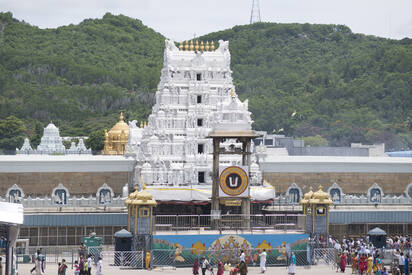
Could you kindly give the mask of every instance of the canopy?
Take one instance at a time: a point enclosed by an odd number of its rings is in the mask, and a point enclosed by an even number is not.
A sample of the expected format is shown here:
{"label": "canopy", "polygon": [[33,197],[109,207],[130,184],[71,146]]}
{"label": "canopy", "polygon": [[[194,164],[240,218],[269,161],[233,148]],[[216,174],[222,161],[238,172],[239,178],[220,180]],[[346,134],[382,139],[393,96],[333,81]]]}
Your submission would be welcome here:
{"label": "canopy", "polygon": [[374,236],[385,236],[388,234],[385,231],[378,227],[375,228],[369,231],[367,235]]}
{"label": "canopy", "polygon": [[[212,189],[211,185],[201,186],[197,185],[192,188],[190,187],[157,187],[151,186],[146,188],[145,190],[152,194],[154,199],[158,202],[174,201],[185,202],[210,202],[212,194]],[[250,191],[251,201],[266,201],[274,199],[274,193],[273,188],[266,184],[263,186],[251,186]]]}
{"label": "canopy", "polygon": [[24,218],[24,214],[23,205],[21,204],[16,203],[0,202],[0,225],[1,223],[10,224],[23,224]]}
{"label": "canopy", "polygon": [[120,229],[122,230],[116,232],[114,235],[114,237],[119,238],[131,238],[133,237],[132,233],[131,233],[128,231],[124,229]]}

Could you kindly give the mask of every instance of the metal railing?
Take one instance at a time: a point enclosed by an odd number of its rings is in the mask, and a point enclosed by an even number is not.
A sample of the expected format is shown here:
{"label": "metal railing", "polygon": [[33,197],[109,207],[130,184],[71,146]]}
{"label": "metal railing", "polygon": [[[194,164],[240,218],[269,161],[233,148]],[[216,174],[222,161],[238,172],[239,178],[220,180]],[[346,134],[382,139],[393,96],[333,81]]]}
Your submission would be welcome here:
{"label": "metal railing", "polygon": [[[169,250],[156,249],[152,251],[152,266],[155,267],[167,266],[176,267],[188,267],[192,266],[196,260],[200,261],[203,257],[207,259],[212,267],[217,266],[218,262],[229,263],[233,266],[239,263],[240,249],[232,249],[212,250],[208,249],[203,251],[194,251],[191,249]],[[292,251],[293,251],[296,257],[296,266],[322,265],[336,265],[336,250],[332,248],[298,250],[288,251],[285,249],[279,249],[275,248],[267,251],[266,266],[288,266],[290,263],[290,256]],[[262,251],[255,249],[251,249],[249,250],[245,250],[245,260],[249,266],[259,266],[260,260],[259,255]]]}
{"label": "metal railing", "polygon": [[[167,266],[174,267],[191,267],[197,259],[199,262],[203,257],[208,259],[212,267],[217,265],[220,260],[224,263],[229,263],[233,266],[239,263],[239,258],[242,248],[239,247],[231,249],[206,249],[204,250],[180,248],[172,249],[155,249],[151,251],[151,267],[163,267]],[[267,266],[288,266],[290,262],[290,257],[292,250],[296,257],[296,266],[323,265],[331,265],[335,266],[337,263],[337,251],[333,248],[318,248],[310,249],[309,246],[306,250],[278,248],[267,249]],[[144,268],[145,262],[144,251],[113,251],[113,247],[97,247],[88,249],[88,255],[89,253],[96,264],[100,256],[104,266],[114,268],[118,267],[125,268]],[[79,260],[79,256],[77,247],[42,247],[42,253],[45,257],[47,264],[56,264],[63,259],[73,268],[74,261]],[[258,249],[245,249],[245,260],[249,266],[258,266],[260,262],[259,255],[261,251]],[[19,263],[23,262],[23,254],[17,257]],[[28,250],[34,254],[37,248],[31,247]]]}
{"label": "metal railing", "polygon": [[154,227],[155,231],[176,231],[199,230],[250,230],[278,230],[287,231],[291,230],[296,231],[304,231],[304,220],[305,216],[301,214],[255,214],[251,215],[233,214],[225,214],[227,215],[222,215],[217,219],[211,215],[156,215]]}

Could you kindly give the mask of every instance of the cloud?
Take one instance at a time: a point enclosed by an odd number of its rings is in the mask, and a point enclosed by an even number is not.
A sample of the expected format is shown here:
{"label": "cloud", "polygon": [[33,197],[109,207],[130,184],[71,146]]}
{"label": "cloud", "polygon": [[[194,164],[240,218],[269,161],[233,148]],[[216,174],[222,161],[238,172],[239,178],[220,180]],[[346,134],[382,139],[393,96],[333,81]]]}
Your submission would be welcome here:
{"label": "cloud", "polygon": [[[176,0],[172,1],[162,0],[62,0],[0,0],[0,11],[11,11],[15,17],[42,28],[52,28],[63,25],[76,24],[87,18],[101,18],[107,11],[116,14],[121,14],[142,20],[143,23],[166,36],[178,40],[191,39],[194,34],[199,35],[249,23],[252,0]],[[410,12],[412,8],[412,1],[408,0],[348,0],[344,1],[330,0],[277,0],[260,0],[262,21],[286,23],[295,22],[299,23],[344,24],[350,27],[353,31],[385,37],[400,38],[405,36],[412,37],[412,28]]]}

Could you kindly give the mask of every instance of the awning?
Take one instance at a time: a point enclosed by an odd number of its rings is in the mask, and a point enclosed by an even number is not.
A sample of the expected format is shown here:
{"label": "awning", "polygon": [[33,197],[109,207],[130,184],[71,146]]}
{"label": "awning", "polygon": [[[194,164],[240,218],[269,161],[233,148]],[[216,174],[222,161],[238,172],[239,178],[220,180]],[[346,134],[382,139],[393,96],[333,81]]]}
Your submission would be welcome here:
{"label": "awning", "polygon": [[[146,191],[153,195],[153,197],[158,203],[167,202],[176,202],[178,203],[191,202],[199,204],[206,202],[210,202],[212,194],[212,188],[209,184],[208,186],[184,187],[146,187]],[[251,186],[250,191],[251,201],[255,203],[260,203],[258,202],[266,203],[274,199],[274,191],[272,187],[268,186]]]}

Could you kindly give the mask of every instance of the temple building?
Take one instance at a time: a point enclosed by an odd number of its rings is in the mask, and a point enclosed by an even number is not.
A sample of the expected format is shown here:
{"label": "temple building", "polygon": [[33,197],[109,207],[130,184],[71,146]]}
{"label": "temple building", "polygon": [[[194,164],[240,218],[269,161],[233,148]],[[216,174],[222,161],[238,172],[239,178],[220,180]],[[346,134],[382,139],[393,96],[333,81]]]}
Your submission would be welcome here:
{"label": "temple building", "polygon": [[[131,125],[131,135],[125,156],[135,157],[136,163],[133,180],[133,184],[146,184],[148,192],[152,193],[160,205],[157,209],[162,209],[162,204],[176,203],[209,204],[212,180],[212,139],[206,137],[225,120],[232,131],[250,129],[252,122],[247,102],[242,102],[238,99],[232,80],[230,65],[230,55],[228,41],[219,41],[219,46],[215,51],[214,44],[192,41],[177,48],[173,41],[166,40],[166,47],[164,53],[164,66],[161,72],[161,77],[156,94],[156,102],[152,108],[152,113],[149,117],[147,126],[141,129],[135,123]],[[252,202],[268,202],[273,196],[273,189],[269,186],[264,186],[261,173],[257,163],[253,162],[253,177],[250,178]],[[239,165],[242,157],[228,154],[221,157],[220,164],[224,166]],[[241,144],[234,138],[222,144],[221,150],[236,150]]]}
{"label": "temple building", "polygon": [[101,153],[104,155],[122,155],[125,153],[126,147],[129,137],[129,125],[124,122],[123,113],[121,113],[119,122],[116,123],[109,131],[105,130],[105,137],[104,148]]}
{"label": "temple building", "polygon": [[21,149],[16,148],[16,154],[20,155],[23,154],[30,154],[53,155],[81,154],[91,154],[91,149],[87,149],[84,143],[83,139],[79,139],[78,146],[73,142],[71,143],[71,147],[68,149],[65,148],[62,141],[62,137],[60,137],[59,129],[52,123],[49,123],[44,129],[43,135],[37,149],[33,149],[31,146],[28,138],[25,138],[24,143]]}
{"label": "temple building", "polygon": [[[234,132],[252,130],[252,122],[247,101],[241,101],[232,82],[228,42],[221,41],[216,51],[213,44],[191,42],[176,48],[174,42],[167,40],[161,77],[155,97],[156,101],[147,123],[132,121],[127,125],[120,114],[120,120],[106,135],[104,155],[91,155],[78,152],[86,152],[83,140],[64,151],[58,129],[53,124],[47,125],[40,147],[34,150],[27,139],[17,155],[0,155],[0,201],[22,203],[24,207],[24,224],[20,232],[20,239],[30,239],[30,246],[79,245],[82,237],[92,232],[103,237],[104,244],[112,244],[114,233],[129,224],[125,202],[130,192],[140,185],[145,185],[146,189],[158,202],[155,212],[156,230],[173,229],[190,226],[195,219],[200,222],[193,225],[205,229],[211,219],[212,167],[212,140],[208,137],[212,131],[227,130]],[[368,147],[358,146],[349,150],[338,148],[317,150],[303,149],[304,144],[297,144],[292,140],[277,136],[273,138],[264,135],[252,150],[249,177],[251,204],[250,212],[255,217],[284,215],[286,224],[292,224],[294,229],[299,229],[299,218],[303,212],[300,202],[305,193],[321,184],[334,203],[330,211],[330,234],[337,236],[364,237],[368,230],[378,226],[390,234],[412,234],[412,158],[382,156],[383,146]],[[228,154],[240,150],[241,143],[236,138],[221,143],[220,167],[238,165],[241,161],[241,156]],[[255,224],[258,228],[277,225],[275,218],[261,219]],[[171,222],[170,217],[180,217],[194,214],[185,224]],[[232,210],[229,215],[240,213]],[[229,211],[222,211],[223,216]]]}

